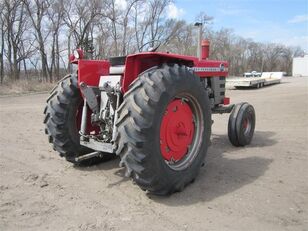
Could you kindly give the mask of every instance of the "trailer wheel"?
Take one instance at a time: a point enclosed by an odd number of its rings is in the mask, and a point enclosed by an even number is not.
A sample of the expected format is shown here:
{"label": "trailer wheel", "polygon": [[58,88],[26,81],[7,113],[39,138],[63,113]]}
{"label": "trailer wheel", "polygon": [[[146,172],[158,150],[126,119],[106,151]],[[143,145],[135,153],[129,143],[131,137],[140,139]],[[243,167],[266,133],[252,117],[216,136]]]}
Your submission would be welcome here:
{"label": "trailer wheel", "polygon": [[115,156],[110,154],[105,155],[101,158],[97,157],[79,162],[74,161],[76,157],[92,152],[93,150],[80,145],[79,136],[79,130],[83,101],[77,85],[77,75],[68,75],[61,80],[60,80],[50,94],[47,100],[47,104],[44,110],[44,116],[45,132],[48,136],[49,143],[53,143],[53,149],[59,152],[60,156],[66,158],[66,160],[75,164],[84,165],[90,165],[99,162],[111,159]]}
{"label": "trailer wheel", "polygon": [[153,194],[164,195],[183,190],[186,185],[194,181],[204,160],[210,142],[211,124],[211,115],[209,98],[205,90],[200,83],[200,78],[196,77],[187,67],[176,65],[165,65],[153,68],[143,73],[131,84],[130,89],[124,96],[124,100],[122,104],[118,109],[119,117],[117,122],[118,132],[116,139],[118,146],[117,153],[121,158],[120,166],[125,166],[127,175],[132,176],[133,180],[143,189]]}
{"label": "trailer wheel", "polygon": [[250,144],[251,141],[254,133],[255,125],[255,112],[253,106],[247,103],[240,103],[235,106],[232,112],[229,117],[228,128],[228,136],[231,143],[235,146],[244,146]]}

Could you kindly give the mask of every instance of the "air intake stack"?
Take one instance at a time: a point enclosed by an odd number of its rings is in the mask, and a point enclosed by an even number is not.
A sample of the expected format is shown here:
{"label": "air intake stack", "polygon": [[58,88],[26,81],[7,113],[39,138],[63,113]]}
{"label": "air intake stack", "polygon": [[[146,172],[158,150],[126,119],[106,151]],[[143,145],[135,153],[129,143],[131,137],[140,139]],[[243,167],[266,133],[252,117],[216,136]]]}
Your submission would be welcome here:
{"label": "air intake stack", "polygon": [[202,26],[203,24],[199,22],[197,22],[193,25],[197,27],[198,27],[198,40],[197,45],[198,43],[197,50],[197,56],[200,60],[204,60],[208,59],[209,55],[209,48],[210,44],[209,40],[202,40]]}

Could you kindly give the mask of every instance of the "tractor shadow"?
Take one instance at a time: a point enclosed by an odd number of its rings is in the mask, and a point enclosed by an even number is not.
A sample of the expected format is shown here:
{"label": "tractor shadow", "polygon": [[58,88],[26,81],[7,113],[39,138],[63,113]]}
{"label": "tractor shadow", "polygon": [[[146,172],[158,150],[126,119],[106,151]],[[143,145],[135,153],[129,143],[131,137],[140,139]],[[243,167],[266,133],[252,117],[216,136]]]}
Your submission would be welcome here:
{"label": "tractor shadow", "polygon": [[90,159],[83,163],[77,164],[74,165],[74,168],[81,171],[90,171],[107,170],[114,169],[119,167],[119,163],[120,159],[119,157],[114,155],[104,159],[98,159],[100,158],[94,159],[95,160]]}
{"label": "tractor shadow", "polygon": [[117,156],[113,156],[113,157],[105,159],[98,160],[84,164],[78,165],[74,165],[74,168],[80,171],[90,172],[103,171],[114,170],[116,171],[112,173],[117,176],[117,178],[114,182],[110,182],[107,187],[110,188],[117,186],[127,181],[131,181],[129,177],[125,177],[125,168],[119,168],[120,158]]}
{"label": "tractor shadow", "polygon": [[272,138],[275,134],[274,132],[264,131],[256,131],[251,145],[244,147],[233,147],[230,143],[227,135],[212,135],[212,144],[208,151],[208,154],[205,165],[200,171],[199,175],[194,183],[186,187],[182,192],[173,194],[169,197],[160,197],[152,195],[148,195],[156,202],[172,206],[189,205],[194,203],[210,201],[214,199],[233,192],[243,187],[244,186],[252,183],[264,174],[268,169],[273,160],[272,158],[260,157],[260,148],[274,145],[278,142]]}

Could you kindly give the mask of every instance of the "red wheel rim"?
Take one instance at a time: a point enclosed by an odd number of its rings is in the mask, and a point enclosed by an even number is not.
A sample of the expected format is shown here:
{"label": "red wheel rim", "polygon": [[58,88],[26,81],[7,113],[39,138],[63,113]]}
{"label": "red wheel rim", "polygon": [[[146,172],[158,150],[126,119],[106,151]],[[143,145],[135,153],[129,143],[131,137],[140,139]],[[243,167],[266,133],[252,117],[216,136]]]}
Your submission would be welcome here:
{"label": "red wheel rim", "polygon": [[248,119],[245,119],[243,122],[243,128],[246,129],[247,129],[248,125]]}
{"label": "red wheel rim", "polygon": [[189,147],[192,143],[194,138],[195,126],[193,113],[188,103],[180,99],[176,99],[171,101],[167,107],[161,123],[160,130],[160,147],[161,153],[164,159],[169,162],[174,162],[181,161],[185,156],[188,152]]}
{"label": "red wheel rim", "polygon": [[251,123],[249,119],[250,118],[245,118],[242,123],[242,126],[244,134],[247,135],[249,132],[250,134],[251,128]]}

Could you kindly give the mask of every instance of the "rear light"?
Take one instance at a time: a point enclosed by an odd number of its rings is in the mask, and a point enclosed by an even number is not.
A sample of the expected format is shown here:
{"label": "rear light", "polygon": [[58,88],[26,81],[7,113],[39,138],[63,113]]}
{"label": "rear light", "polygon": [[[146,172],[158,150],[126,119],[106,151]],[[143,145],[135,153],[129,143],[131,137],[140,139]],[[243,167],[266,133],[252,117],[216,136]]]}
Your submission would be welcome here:
{"label": "rear light", "polygon": [[229,105],[230,103],[230,98],[228,97],[224,97],[223,102],[224,105]]}
{"label": "rear light", "polygon": [[73,51],[73,54],[70,54],[69,57],[69,62],[72,63],[77,64],[79,59],[83,59],[84,55],[83,50],[81,49],[77,49]]}

